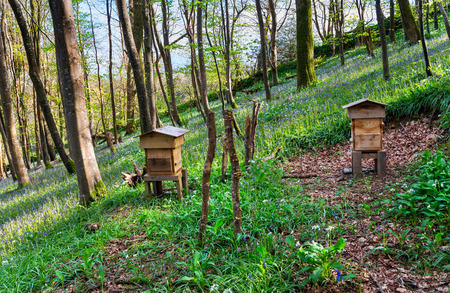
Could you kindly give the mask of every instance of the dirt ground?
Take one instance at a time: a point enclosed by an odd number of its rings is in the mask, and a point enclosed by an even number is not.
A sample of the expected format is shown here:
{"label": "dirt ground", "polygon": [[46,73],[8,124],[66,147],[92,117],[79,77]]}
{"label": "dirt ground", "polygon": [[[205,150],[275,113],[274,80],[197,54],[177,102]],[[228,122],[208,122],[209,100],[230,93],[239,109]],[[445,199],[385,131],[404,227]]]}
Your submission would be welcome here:
{"label": "dirt ground", "polygon": [[[330,205],[342,204],[346,201],[355,204],[353,206],[378,204],[378,199],[391,197],[395,191],[385,187],[406,183],[405,173],[407,169],[407,164],[413,162],[416,154],[425,150],[434,150],[441,131],[436,125],[430,127],[427,119],[391,124],[384,131],[384,148],[387,153],[387,177],[383,180],[377,179],[374,170],[374,161],[370,159],[363,160],[364,178],[358,181],[353,181],[352,174],[344,174],[344,168],[351,168],[351,160],[350,143],[342,144],[328,149],[306,154],[292,158],[284,167],[287,172],[287,177],[298,178],[296,182],[308,188],[312,197],[325,200]],[[385,253],[379,243],[383,243],[393,251],[400,252],[400,246],[396,238],[391,236],[383,238],[384,233],[390,230],[400,232],[412,227],[400,220],[396,225],[386,221],[382,212],[371,212],[365,216],[363,211],[359,211],[362,215],[357,219],[343,216],[342,224],[359,227],[354,233],[341,236],[347,239],[347,244],[341,256],[346,266],[352,268],[358,277],[347,284],[326,286],[326,288],[310,288],[309,292],[450,292],[450,273],[439,273],[435,271],[419,270],[415,261],[410,261],[411,265],[403,265],[405,260],[396,253]],[[419,240],[413,237],[405,242],[405,246]]]}

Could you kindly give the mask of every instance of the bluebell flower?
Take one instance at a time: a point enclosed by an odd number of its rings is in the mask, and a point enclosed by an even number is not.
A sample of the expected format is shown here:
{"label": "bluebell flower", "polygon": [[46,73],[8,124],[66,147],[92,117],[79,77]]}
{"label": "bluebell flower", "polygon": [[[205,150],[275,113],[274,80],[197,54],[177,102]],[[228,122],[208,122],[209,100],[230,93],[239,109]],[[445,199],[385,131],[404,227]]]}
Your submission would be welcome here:
{"label": "bluebell flower", "polygon": [[339,270],[335,269],[333,270],[335,271],[337,275],[336,280],[338,282],[343,280],[343,278],[342,274]]}

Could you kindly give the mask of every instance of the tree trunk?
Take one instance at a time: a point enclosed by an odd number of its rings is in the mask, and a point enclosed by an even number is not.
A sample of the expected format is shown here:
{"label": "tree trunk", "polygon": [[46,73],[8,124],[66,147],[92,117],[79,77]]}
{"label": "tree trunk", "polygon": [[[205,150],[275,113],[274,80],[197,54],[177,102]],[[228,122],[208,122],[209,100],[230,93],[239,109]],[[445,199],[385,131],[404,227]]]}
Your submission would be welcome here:
{"label": "tree trunk", "polygon": [[434,22],[434,29],[437,30],[439,29],[438,16],[437,5],[437,1],[439,0],[434,0],[433,3]]}
{"label": "tree trunk", "polygon": [[161,7],[163,19],[162,18],[163,39],[164,47],[159,49],[163,58],[166,81],[170,98],[172,109],[172,114],[175,120],[178,125],[182,125],[181,119],[179,115],[176,103],[175,88],[173,77],[173,71],[171,54],[170,50],[169,33],[169,22],[167,0],[161,0]]}
{"label": "tree trunk", "polygon": [[268,75],[267,62],[267,48],[265,34],[264,20],[263,19],[261,5],[260,0],[255,0],[256,9],[257,13],[259,27],[260,35],[261,47],[261,51],[263,75],[263,79],[265,90],[266,100],[271,100],[271,96],[270,83]]}
{"label": "tree trunk", "polygon": [[427,0],[425,0],[426,10],[425,16],[426,24],[427,33],[430,34],[429,17],[429,1]]}
{"label": "tree trunk", "polygon": [[157,112],[154,85],[153,60],[153,54],[152,45],[153,37],[152,26],[151,24],[152,20],[150,16],[149,0],[145,0],[144,3],[143,15],[144,25],[144,57],[146,84],[146,89],[148,97],[149,107],[150,112],[151,130],[156,129],[157,125]]}
{"label": "tree trunk", "polygon": [[0,111],[0,130],[3,141],[4,142],[5,150],[9,165],[12,179],[15,181],[17,180],[17,174],[15,170],[15,163],[12,157],[11,148],[10,150],[11,141],[8,137],[7,133],[6,132],[5,125],[2,113]]}
{"label": "tree trunk", "polygon": [[446,30],[449,39],[450,41],[450,26],[448,18],[448,15],[445,10],[441,1],[438,2],[440,3],[438,3],[441,14],[443,18]]}
{"label": "tree trunk", "polygon": [[109,51],[109,64],[108,69],[109,75],[110,95],[112,112],[113,124],[114,139],[116,144],[118,144],[118,135],[117,131],[116,112],[115,101],[114,90],[113,74],[112,70],[113,64],[112,57],[113,59],[112,48],[112,44],[111,21],[111,14],[112,6],[110,9],[111,3],[110,5],[110,0],[106,0],[107,17],[108,29]]}
{"label": "tree trunk", "polygon": [[269,43],[270,51],[271,63],[270,61],[271,66],[272,78],[273,85],[275,86],[279,84],[279,81],[277,65],[278,60],[277,57],[277,25],[278,27],[277,19],[277,15],[275,5],[273,0],[268,0],[268,4],[271,17],[271,38]]}
{"label": "tree trunk", "polygon": [[381,0],[376,0],[375,4],[378,26],[382,51],[383,74],[384,80],[388,80],[390,76],[389,64],[388,55],[387,41],[384,22],[384,19],[381,6]]}
{"label": "tree trunk", "polygon": [[138,100],[139,106],[141,129],[141,133],[148,133],[151,129],[151,122],[149,104],[147,98],[144,76],[140,60],[136,46],[133,38],[130,20],[128,16],[126,4],[126,0],[116,0],[119,17],[120,22],[122,27],[123,35],[128,54],[129,59],[132,66],[135,81]]}
{"label": "tree trunk", "polygon": [[232,174],[231,191],[232,201],[234,232],[235,237],[242,233],[242,212],[240,204],[239,186],[240,178],[242,175],[239,165],[239,160],[236,151],[234,143],[233,132],[233,119],[234,115],[232,110],[225,110],[223,113],[224,116],[225,130],[227,138],[227,145],[230,158],[230,162],[232,167]]}
{"label": "tree trunk", "polygon": [[419,18],[420,34],[421,41],[422,45],[425,63],[426,69],[426,73],[427,77],[433,76],[432,75],[431,66],[430,64],[428,52],[425,38],[424,31],[422,15],[423,13],[422,4],[422,0],[419,0],[419,9],[418,14]]}
{"label": "tree trunk", "polygon": [[306,87],[317,79],[316,78],[314,63],[314,47],[312,27],[312,21],[311,4],[310,0],[296,0],[296,4],[297,8],[296,12],[297,38],[297,88]]}
{"label": "tree trunk", "polygon": [[30,184],[30,181],[25,164],[21,153],[16,131],[13,112],[13,104],[10,91],[10,83],[5,55],[6,51],[3,45],[4,36],[3,31],[3,26],[4,14],[2,14],[2,18],[0,22],[0,90],[1,100],[5,121],[5,129],[8,139],[9,146],[11,153],[11,161],[14,165],[14,169],[16,173],[18,181],[18,188],[24,187]]}
{"label": "tree trunk", "polygon": [[412,43],[418,43],[420,38],[420,34],[418,26],[414,18],[414,16],[410,5],[408,0],[397,0],[400,9],[401,15],[402,23],[404,30],[405,37],[407,37],[408,41]]}
{"label": "tree trunk", "polygon": [[107,191],[101,178],[92,143],[90,133],[84,93],[83,74],[77,42],[75,25],[73,19],[72,1],[62,0],[49,0],[49,4],[52,16],[55,39],[55,48],[57,65],[61,86],[61,94],[64,105],[64,111],[68,137],[69,149],[74,158],[80,196],[80,204],[86,205],[102,196]]}
{"label": "tree trunk", "polygon": [[391,43],[395,43],[395,4],[394,0],[390,0],[390,37],[390,41]]}
{"label": "tree trunk", "polygon": [[233,108],[237,108],[237,105],[234,99],[232,89],[231,65],[231,37],[230,26],[229,5],[228,0],[225,0],[225,5],[223,5],[223,1],[220,2],[222,14],[223,24],[222,23],[223,28],[223,32],[225,51],[226,75],[226,99],[229,105]]}
{"label": "tree trunk", "polygon": [[59,133],[57,126],[53,117],[44,86],[40,77],[40,70],[37,62],[37,58],[31,37],[27,28],[26,21],[23,15],[19,4],[17,0],[9,0],[10,5],[14,13],[21,32],[29,66],[29,76],[33,83],[42,112],[48,126],[51,135],[60,156],[66,168],[69,173],[75,173],[74,165],[72,160],[69,156]]}

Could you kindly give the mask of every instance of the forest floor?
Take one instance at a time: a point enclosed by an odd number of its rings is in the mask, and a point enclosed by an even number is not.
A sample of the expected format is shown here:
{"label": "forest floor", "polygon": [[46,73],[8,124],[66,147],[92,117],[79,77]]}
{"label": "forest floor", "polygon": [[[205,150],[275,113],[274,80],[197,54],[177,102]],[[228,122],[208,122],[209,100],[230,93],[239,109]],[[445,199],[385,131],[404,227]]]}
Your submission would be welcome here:
{"label": "forest floor", "polygon": [[[408,165],[414,162],[417,154],[426,150],[436,151],[437,141],[442,133],[442,129],[435,125],[430,125],[428,117],[420,120],[406,121],[392,123],[386,127],[384,134],[384,148],[388,154],[387,165],[387,176],[382,180],[377,178],[374,169],[374,159],[363,160],[364,178],[354,182],[352,174],[344,174],[344,168],[351,168],[351,160],[350,143],[341,144],[327,149],[296,156],[290,159],[284,168],[288,176],[310,177],[294,181],[290,180],[292,184],[301,184],[310,190],[309,194],[312,198],[325,200],[327,205],[338,206],[348,202],[356,208],[370,208],[356,217],[339,214],[341,226],[354,226],[353,232],[341,236],[347,239],[347,244],[341,256],[349,267],[354,267],[359,281],[346,288],[346,292],[450,292],[450,273],[439,273],[428,269],[418,274],[415,265],[404,265],[405,256],[394,254],[393,249],[400,249],[399,239],[394,235],[401,235],[403,231],[407,230],[409,223],[400,221],[395,223],[386,220],[382,207],[376,214],[372,210],[384,204],[378,200],[391,197],[394,193],[400,191],[396,187],[405,188],[408,179]],[[342,292],[338,285],[328,285],[325,289],[318,287],[309,292]],[[410,245],[417,241],[417,237],[408,237],[402,246]]]}

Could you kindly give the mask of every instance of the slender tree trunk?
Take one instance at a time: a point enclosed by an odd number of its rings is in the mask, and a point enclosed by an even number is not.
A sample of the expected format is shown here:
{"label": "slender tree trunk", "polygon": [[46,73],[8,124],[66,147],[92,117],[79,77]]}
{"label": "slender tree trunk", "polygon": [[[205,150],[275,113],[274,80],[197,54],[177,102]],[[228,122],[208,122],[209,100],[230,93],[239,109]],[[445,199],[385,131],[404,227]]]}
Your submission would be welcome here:
{"label": "slender tree trunk", "polygon": [[240,178],[242,175],[239,165],[239,160],[236,151],[234,143],[233,132],[233,119],[234,115],[232,110],[225,110],[223,114],[224,116],[225,130],[227,138],[227,145],[230,158],[230,162],[232,167],[232,174],[231,191],[232,201],[234,232],[235,237],[242,233],[242,212],[240,204],[239,186]]}
{"label": "slender tree trunk", "polygon": [[431,66],[430,64],[428,52],[425,38],[424,31],[422,15],[423,13],[422,4],[422,0],[419,0],[419,10],[418,12],[419,20],[420,34],[423,51],[426,69],[426,73],[427,77],[433,76],[432,75]]}
{"label": "slender tree trunk", "polygon": [[131,25],[130,20],[128,16],[126,4],[126,0],[116,0],[119,17],[122,28],[123,34],[124,39],[128,54],[129,59],[132,66],[136,87],[139,106],[141,129],[141,133],[146,133],[151,130],[151,122],[149,104],[146,91],[144,76],[141,63],[139,57],[132,33]]}
{"label": "slender tree trunk", "polygon": [[418,43],[418,42],[420,38],[420,34],[418,26],[414,18],[414,16],[411,7],[409,3],[409,0],[397,0],[400,10],[401,13],[402,23],[404,30],[405,37],[407,37],[408,41],[412,43]]}
{"label": "slender tree trunk", "polygon": [[438,16],[437,5],[437,1],[439,0],[433,0],[433,5],[434,21],[434,29],[437,30],[439,29]]}
{"label": "slender tree trunk", "polygon": [[222,1],[220,2],[222,14],[223,24],[222,23],[223,28],[223,32],[225,51],[226,75],[226,99],[229,105],[233,108],[237,108],[237,105],[234,99],[232,91],[231,63],[231,40],[230,23],[229,8],[229,4],[228,0],[224,0],[224,6]]}
{"label": "slender tree trunk", "polygon": [[3,148],[1,141],[0,143],[0,178],[1,180],[5,179],[4,171],[3,156],[3,152],[2,148]]}
{"label": "slender tree trunk", "polygon": [[376,0],[375,4],[376,10],[377,19],[381,45],[382,49],[383,74],[384,80],[388,80],[390,76],[389,64],[388,55],[387,41],[384,23],[384,19],[381,6],[381,0]]}
{"label": "slender tree trunk", "polygon": [[390,0],[390,41],[391,43],[395,43],[395,4],[394,0]]}
{"label": "slender tree trunk", "polygon": [[260,0],[255,0],[255,4],[257,13],[259,27],[260,35],[261,47],[261,51],[263,75],[263,79],[265,90],[266,100],[271,100],[270,81],[269,81],[267,65],[267,48],[265,34],[264,19],[263,21],[262,10]]}
{"label": "slender tree trunk", "polygon": [[17,174],[15,170],[15,163],[12,157],[11,148],[10,150],[11,141],[8,137],[7,132],[6,134],[4,119],[2,114],[0,110],[0,130],[2,138],[4,143],[6,155],[8,160],[10,170],[13,181],[17,181]]}
{"label": "slender tree trunk", "polygon": [[311,0],[296,0],[297,10],[297,50],[297,88],[302,88],[307,86],[316,80],[316,77],[314,63],[314,48],[312,27]]}
{"label": "slender tree trunk", "polygon": [[113,124],[114,140],[117,145],[119,142],[117,130],[116,113],[115,99],[114,92],[114,87],[113,74],[112,70],[113,64],[112,57],[113,59],[112,50],[112,44],[111,21],[111,12],[112,6],[110,9],[111,3],[110,5],[110,0],[106,0],[107,17],[108,29],[109,51],[109,64],[108,69],[109,75],[110,95],[112,112]]}
{"label": "slender tree trunk", "polygon": [[154,86],[153,60],[153,56],[152,43],[153,39],[152,24],[151,26],[152,19],[150,16],[149,0],[144,0],[143,18],[144,28],[144,57],[146,84],[146,89],[148,97],[149,107],[150,112],[151,130],[156,129],[157,125],[157,114],[155,93]]}
{"label": "slender tree trunk", "polygon": [[277,29],[278,31],[277,15],[274,1],[272,0],[268,0],[268,4],[271,17],[271,38],[269,43],[270,51],[271,63],[270,61],[271,66],[272,78],[273,85],[275,86],[279,84],[278,69],[277,64],[278,60],[277,55]]}
{"label": "slender tree trunk", "polygon": [[75,173],[75,170],[73,162],[69,155],[59,134],[57,126],[53,117],[44,86],[40,77],[40,70],[37,62],[37,58],[31,37],[27,28],[26,21],[23,15],[19,4],[17,0],[9,0],[10,5],[14,13],[21,32],[29,66],[29,76],[33,83],[42,112],[48,126],[51,135],[60,156],[66,168],[69,173]]}
{"label": "slender tree trunk", "polygon": [[438,3],[441,14],[443,18],[446,30],[449,39],[450,41],[450,26],[448,18],[448,15],[443,6],[441,1],[438,2],[440,3]]}
{"label": "slender tree trunk", "polygon": [[80,198],[80,204],[86,205],[102,196],[106,191],[97,163],[91,139],[84,92],[83,79],[83,74],[80,56],[78,48],[75,25],[73,19],[72,1],[62,0],[49,0],[54,29],[56,58],[61,87],[61,94],[64,105],[64,111],[67,129],[69,146],[70,151],[73,156],[77,175]]}
{"label": "slender tree trunk", "polygon": [[6,51],[3,45],[4,36],[3,31],[4,14],[2,12],[2,18],[0,21],[0,90],[1,100],[5,121],[5,132],[7,133],[9,146],[11,153],[12,161],[18,180],[18,188],[24,187],[30,184],[30,181],[25,164],[21,153],[16,131],[13,112],[13,105],[11,97],[9,76],[8,75],[8,70],[6,64]]}
{"label": "slender tree trunk", "polygon": [[199,0],[197,7],[197,40],[199,61],[200,79],[200,91],[203,107],[207,113],[208,142],[208,148],[202,178],[202,210],[197,241],[197,245],[202,248],[203,244],[203,240],[205,235],[209,209],[209,199],[211,168],[214,159],[216,147],[216,135],[217,135],[215,123],[214,112],[210,111],[210,109],[207,94],[206,69],[205,65],[203,43],[203,35],[202,10],[203,0]]}
{"label": "slender tree trunk", "polygon": [[426,25],[427,33],[430,34],[429,17],[429,1],[427,0],[425,0],[426,10],[425,17],[426,21]]}
{"label": "slender tree trunk", "polygon": [[176,103],[175,88],[173,77],[172,57],[171,57],[169,37],[169,24],[168,7],[167,0],[161,0],[161,9],[163,18],[162,20],[163,38],[164,48],[159,48],[163,58],[166,80],[168,87],[168,91],[170,98],[172,109],[172,114],[175,120],[178,125],[182,125],[181,119],[179,115]]}
{"label": "slender tree trunk", "polygon": [[36,164],[39,165],[41,164],[41,158],[40,160],[41,154],[41,145],[39,137],[39,123],[38,110],[39,112],[36,95],[35,91],[33,91],[33,103],[35,122],[35,138],[36,144],[35,142],[36,156]]}

